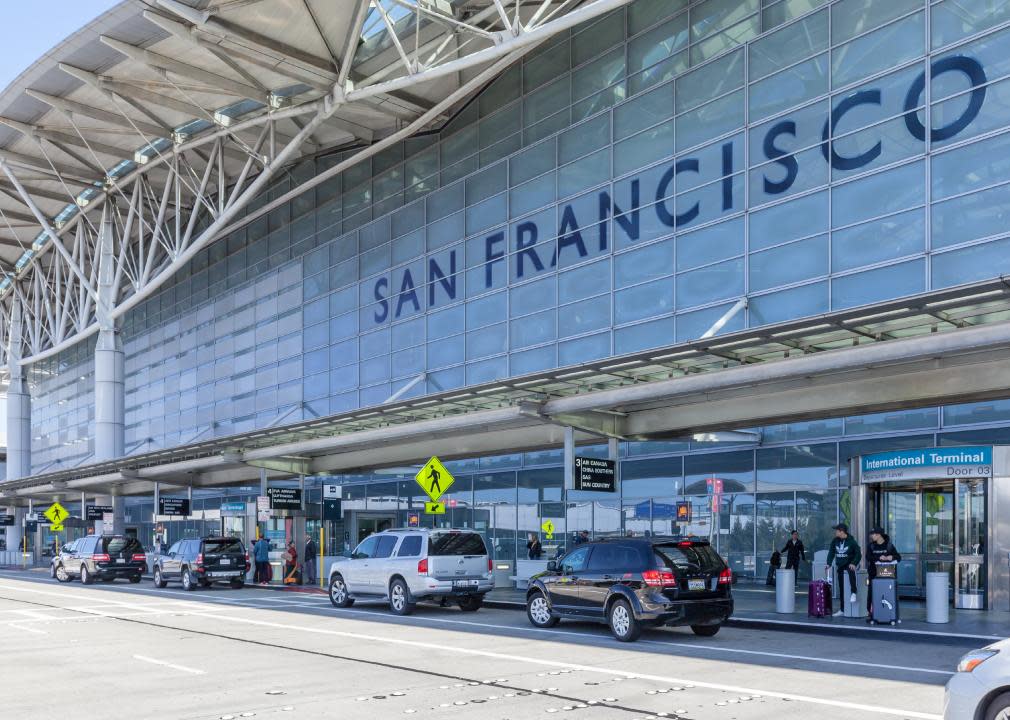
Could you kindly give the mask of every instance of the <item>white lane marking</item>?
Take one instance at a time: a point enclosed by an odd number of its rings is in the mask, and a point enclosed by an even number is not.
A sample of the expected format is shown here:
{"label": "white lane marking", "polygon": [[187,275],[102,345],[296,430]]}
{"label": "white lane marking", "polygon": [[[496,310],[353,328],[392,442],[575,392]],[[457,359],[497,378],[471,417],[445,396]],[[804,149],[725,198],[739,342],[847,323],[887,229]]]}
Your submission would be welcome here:
{"label": "white lane marking", "polygon": [[905,634],[921,636],[933,636],[948,639],[974,639],[990,641],[1006,639],[1006,636],[977,634],[957,633],[908,629],[904,628],[882,627],[869,625],[864,627],[854,627],[843,625],[836,626],[828,625],[813,625],[807,622],[772,619],[735,613],[731,618],[735,620],[756,621],[763,623],[805,628],[814,627],[844,630],[854,630],[860,632],[874,632],[883,634],[898,635]]}
{"label": "white lane marking", "polygon": [[[953,671],[906,666],[875,663],[762,651],[747,650],[729,647],[685,643],[673,641],[640,639],[639,644],[684,648],[696,651],[708,651],[751,655],[812,662],[874,668],[950,676]],[[434,622],[444,624],[457,625],[564,636],[581,640],[592,640],[598,645],[620,647],[615,639],[593,635],[575,635],[570,631],[505,625],[479,622],[427,617],[423,619],[404,617],[390,618],[392,624],[398,624],[406,620],[409,624],[423,625]],[[377,615],[376,613],[363,610],[331,608],[335,612],[364,615]]]}
{"label": "white lane marking", "polygon": [[[537,665],[563,668],[629,679],[640,679],[675,685],[690,685],[740,694],[758,695],[817,705],[905,718],[915,718],[919,720],[942,720],[942,716],[935,714],[782,692],[715,683],[698,680],[618,670],[605,667],[545,659],[535,657],[452,646],[434,643],[378,636],[361,633],[323,629],[230,616],[219,613],[205,615],[209,619],[230,621],[234,623],[357,640],[373,643],[379,643],[522,663],[526,665]],[[193,616],[203,616],[201,612],[193,612]]]}
{"label": "white lane marking", "polygon": [[17,629],[33,634],[44,635],[48,635],[49,633],[38,629],[20,625],[12,622],[7,625],[16,629]]}
{"label": "white lane marking", "polygon": [[202,670],[191,668],[166,661],[135,654],[133,657],[134,659],[165,667],[183,672],[196,675],[202,675],[206,673]]}

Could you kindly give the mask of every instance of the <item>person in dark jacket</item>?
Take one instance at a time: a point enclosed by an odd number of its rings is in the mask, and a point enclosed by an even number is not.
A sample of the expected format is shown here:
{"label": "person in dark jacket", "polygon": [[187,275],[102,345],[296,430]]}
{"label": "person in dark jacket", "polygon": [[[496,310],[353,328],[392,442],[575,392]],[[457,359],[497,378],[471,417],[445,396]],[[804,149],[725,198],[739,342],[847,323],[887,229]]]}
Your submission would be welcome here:
{"label": "person in dark jacket", "polygon": [[797,530],[793,529],[790,534],[790,538],[780,552],[786,556],[786,562],[785,569],[799,571],[799,563],[801,559],[806,563],[805,549]]}
{"label": "person in dark jacket", "polygon": [[872,581],[877,575],[877,563],[883,563],[900,562],[902,558],[896,547],[892,544],[888,535],[879,527],[874,527],[870,532],[870,542],[866,550],[867,572],[870,583],[867,598],[867,612],[872,615]]}
{"label": "person in dark jacket", "polygon": [[315,585],[317,580],[316,566],[318,550],[313,538],[310,534],[306,534],[302,567],[303,581],[311,585]]}
{"label": "person in dark jacket", "polygon": [[541,559],[542,553],[542,545],[537,534],[532,532],[528,534],[527,551],[528,560],[537,560]]}
{"label": "person in dark jacket", "polygon": [[836,570],[839,592],[842,599],[841,608],[833,615],[838,616],[844,616],[844,587],[843,578],[847,574],[849,579],[850,589],[849,603],[854,604],[859,600],[856,591],[856,569],[862,557],[862,552],[860,546],[848,533],[848,526],[844,523],[840,523],[832,527],[835,532],[835,539],[830,545],[827,558],[826,572],[831,572],[832,567]]}
{"label": "person in dark jacket", "polygon": [[255,580],[257,584],[264,585],[269,582],[269,541],[264,537],[260,537],[254,545],[254,556],[256,569]]}

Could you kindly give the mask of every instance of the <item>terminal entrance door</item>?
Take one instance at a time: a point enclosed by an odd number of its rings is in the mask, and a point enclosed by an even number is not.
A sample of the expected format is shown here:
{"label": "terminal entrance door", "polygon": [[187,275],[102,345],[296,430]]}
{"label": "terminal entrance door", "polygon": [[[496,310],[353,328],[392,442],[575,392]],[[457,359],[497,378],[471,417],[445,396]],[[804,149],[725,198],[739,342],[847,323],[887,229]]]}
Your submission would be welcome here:
{"label": "terminal entrance door", "polygon": [[[986,513],[986,480],[979,478],[967,478],[950,481],[927,480],[903,483],[884,483],[868,485],[869,527],[879,525],[886,531],[902,556],[898,571],[899,592],[902,596],[925,597],[926,573],[943,572],[948,574],[956,607],[982,609],[986,607],[986,564],[984,540],[987,532]],[[857,538],[861,545],[868,543],[869,538]]]}

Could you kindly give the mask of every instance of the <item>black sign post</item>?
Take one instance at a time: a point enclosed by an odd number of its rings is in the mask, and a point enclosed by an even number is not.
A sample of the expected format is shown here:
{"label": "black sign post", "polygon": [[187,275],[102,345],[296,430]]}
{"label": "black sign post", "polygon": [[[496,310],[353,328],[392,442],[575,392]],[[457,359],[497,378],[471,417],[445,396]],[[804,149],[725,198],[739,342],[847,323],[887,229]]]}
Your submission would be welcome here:
{"label": "black sign post", "polygon": [[328,498],[324,498],[323,501],[322,508],[323,520],[337,521],[341,520],[342,501],[340,499]]}
{"label": "black sign post", "polygon": [[113,507],[110,505],[86,505],[86,520],[103,520],[106,513],[110,514],[113,513]]}
{"label": "black sign post", "polygon": [[159,497],[159,515],[172,516],[190,516],[190,502],[188,498]]}
{"label": "black sign post", "polygon": [[272,510],[302,510],[302,490],[299,488],[268,488],[267,492],[270,499],[270,506]]}
{"label": "black sign post", "polygon": [[15,516],[10,514],[0,514],[0,527],[11,527],[15,525]]}
{"label": "black sign post", "polygon": [[616,492],[616,462],[612,460],[582,457],[575,457],[574,464],[575,490],[601,492]]}

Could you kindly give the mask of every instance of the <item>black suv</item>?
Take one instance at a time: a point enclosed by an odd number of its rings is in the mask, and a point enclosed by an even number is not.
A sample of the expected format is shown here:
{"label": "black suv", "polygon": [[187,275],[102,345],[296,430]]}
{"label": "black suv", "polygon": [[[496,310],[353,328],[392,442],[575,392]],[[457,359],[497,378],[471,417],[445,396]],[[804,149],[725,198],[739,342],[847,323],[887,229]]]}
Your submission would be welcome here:
{"label": "black suv", "polygon": [[560,558],[549,562],[547,572],[532,577],[527,594],[527,615],[533,626],[544,628],[556,625],[561,618],[592,619],[607,623],[618,641],[632,641],[638,638],[644,626],[690,626],[696,635],[713,636],[733,611],[732,572],[706,540],[676,537],[608,539],[579,545]]}
{"label": "black suv", "polygon": [[167,554],[160,554],[154,562],[153,573],[154,586],[164,588],[169,580],[180,580],[184,590],[193,590],[198,584],[206,588],[216,581],[228,581],[234,589],[243,588],[246,574],[250,566],[248,557],[241,539],[233,537],[206,537],[180,540],[171,546]]}
{"label": "black suv", "polygon": [[62,547],[57,555],[52,558],[50,574],[60,582],[68,582],[78,576],[83,584],[91,584],[96,578],[108,583],[119,578],[126,578],[133,583],[140,582],[142,573],[146,571],[147,565],[145,550],[136,538],[120,535],[90,535],[78,539]]}

